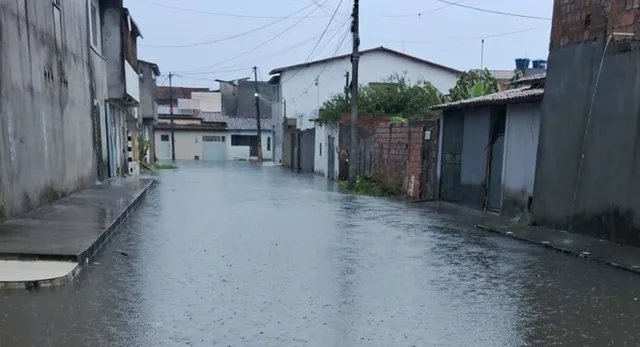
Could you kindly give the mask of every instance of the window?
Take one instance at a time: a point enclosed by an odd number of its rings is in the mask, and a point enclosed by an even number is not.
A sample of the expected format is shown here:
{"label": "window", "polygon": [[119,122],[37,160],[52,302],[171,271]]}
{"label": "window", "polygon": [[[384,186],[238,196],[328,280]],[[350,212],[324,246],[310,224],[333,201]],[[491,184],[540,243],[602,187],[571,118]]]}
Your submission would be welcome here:
{"label": "window", "polygon": [[269,136],[267,139],[267,151],[270,151],[271,149],[271,139]]}
{"label": "window", "polygon": [[319,155],[321,158],[322,154],[322,144],[320,141],[319,146]]}
{"label": "window", "polygon": [[256,142],[257,142],[257,136],[245,135],[231,135],[231,145],[234,146],[251,146],[252,142],[252,140]]}
{"label": "window", "polygon": [[161,137],[161,141],[166,142],[170,141],[169,140],[169,135],[167,134],[162,134]]}
{"label": "window", "polygon": [[591,14],[586,14],[584,24],[585,28],[589,28],[591,25]]}
{"label": "window", "polygon": [[91,33],[91,43],[97,50],[99,47],[99,29],[98,16],[98,12],[95,6],[92,4],[90,8]]}
{"label": "window", "polygon": [[205,142],[225,142],[225,136],[221,136],[203,135],[202,137],[202,141]]}

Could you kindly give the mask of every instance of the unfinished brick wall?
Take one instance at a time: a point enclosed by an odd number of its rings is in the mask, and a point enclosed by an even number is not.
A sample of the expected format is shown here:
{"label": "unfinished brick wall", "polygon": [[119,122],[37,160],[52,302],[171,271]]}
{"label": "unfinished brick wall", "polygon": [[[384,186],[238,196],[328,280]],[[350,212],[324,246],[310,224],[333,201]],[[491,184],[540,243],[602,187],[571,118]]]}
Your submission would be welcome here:
{"label": "unfinished brick wall", "polygon": [[[377,162],[377,172],[381,183],[391,190],[401,192],[414,199],[435,199],[438,141],[438,121],[418,121],[401,124],[380,124],[376,132],[377,150],[378,157]],[[431,139],[427,141],[424,140],[426,130],[431,132]],[[423,149],[425,150],[426,159],[423,164]],[[423,177],[428,178],[423,183]],[[422,171],[426,170],[425,176]]]}
{"label": "unfinished brick wall", "polygon": [[555,0],[554,5],[551,38],[551,46],[553,47],[588,41],[593,41],[598,38],[604,38],[614,32],[636,33],[638,36],[640,19],[640,0]]}

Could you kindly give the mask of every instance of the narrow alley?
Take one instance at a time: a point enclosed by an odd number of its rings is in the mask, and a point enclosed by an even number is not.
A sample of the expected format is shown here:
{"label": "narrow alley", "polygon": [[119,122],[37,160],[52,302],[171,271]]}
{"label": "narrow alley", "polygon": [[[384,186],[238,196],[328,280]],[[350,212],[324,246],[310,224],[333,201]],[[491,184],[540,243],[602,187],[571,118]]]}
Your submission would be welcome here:
{"label": "narrow alley", "polygon": [[263,167],[241,162],[215,163],[181,163],[178,170],[161,172],[159,183],[149,191],[145,200],[85,270],[68,285],[31,291],[6,291],[0,298],[0,340],[3,346],[456,346],[635,346],[639,345],[640,311],[640,276],[482,231],[449,217],[388,200],[339,194],[332,183],[319,176],[294,174],[277,167]]}

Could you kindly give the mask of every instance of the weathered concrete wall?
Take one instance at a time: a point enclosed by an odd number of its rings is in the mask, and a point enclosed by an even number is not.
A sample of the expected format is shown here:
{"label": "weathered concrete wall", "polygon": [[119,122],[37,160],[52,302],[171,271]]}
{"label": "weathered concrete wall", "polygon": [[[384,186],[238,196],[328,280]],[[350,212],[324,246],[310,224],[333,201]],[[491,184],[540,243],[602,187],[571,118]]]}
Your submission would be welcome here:
{"label": "weathered concrete wall", "polygon": [[508,216],[518,216],[527,215],[529,199],[533,195],[536,161],[540,124],[541,102],[534,103],[508,105],[505,129],[505,146],[502,177],[503,193],[501,214]]}
{"label": "weathered concrete wall", "polygon": [[126,92],[125,83],[124,60],[122,33],[123,19],[123,12],[121,7],[117,6],[118,1],[115,1],[113,6],[103,7],[102,26],[102,32],[103,36],[102,40],[103,54],[106,60],[108,69],[107,83],[108,87],[108,94],[110,99],[119,99],[124,97]]}
{"label": "weathered concrete wall", "polygon": [[0,109],[0,219],[16,215],[89,185],[96,180],[96,163],[92,139],[92,102],[89,83],[90,75],[88,45],[87,0],[63,1],[59,17],[51,1],[16,0],[0,2]]}
{"label": "weathered concrete wall", "polygon": [[157,119],[156,87],[155,72],[154,74],[153,64],[140,60],[138,63],[138,73],[142,75],[140,82],[140,102],[138,114],[140,123],[144,119]]}
{"label": "weathered concrete wall", "polygon": [[108,130],[106,118],[106,100],[108,99],[107,90],[106,61],[99,53],[91,49],[90,55],[91,63],[91,67],[93,75],[94,105],[97,107],[99,114],[100,144],[101,148],[101,157],[98,163],[103,171],[104,177],[108,177],[107,171],[108,169],[108,143],[107,134]]}
{"label": "weathered concrete wall", "polygon": [[[251,81],[239,81],[238,86],[238,92],[237,101],[238,103],[237,114],[229,116],[232,116],[255,118],[257,113],[255,103],[255,82]],[[259,102],[261,118],[267,119],[272,117],[272,105],[274,100],[275,90],[274,86],[265,82],[258,82]]]}
{"label": "weathered concrete wall", "polygon": [[[604,46],[604,39],[593,42],[573,45],[552,50],[549,61],[549,67],[543,104],[534,193],[534,214],[537,221],[543,224],[564,228],[568,226],[573,215],[572,231],[633,245],[640,246],[640,187],[637,183],[640,179],[640,119],[640,105],[637,98],[640,92],[640,46],[636,43],[625,43],[611,44],[605,57],[588,129],[586,127],[593,90]],[[586,137],[584,163],[578,176],[582,145]],[[572,207],[575,200],[575,214]]]}
{"label": "weathered concrete wall", "polygon": [[487,107],[483,108],[465,110],[464,122],[463,139],[461,158],[461,169],[460,178],[461,182],[460,193],[461,198],[460,203],[476,208],[483,208],[486,192],[486,180],[488,151],[490,144],[491,109]]}

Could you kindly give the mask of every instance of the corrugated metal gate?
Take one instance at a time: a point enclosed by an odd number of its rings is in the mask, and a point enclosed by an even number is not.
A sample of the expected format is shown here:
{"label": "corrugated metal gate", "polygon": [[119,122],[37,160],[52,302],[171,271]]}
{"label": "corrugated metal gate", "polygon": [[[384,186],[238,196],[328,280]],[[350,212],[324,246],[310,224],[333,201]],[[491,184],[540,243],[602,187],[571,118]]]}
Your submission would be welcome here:
{"label": "corrugated metal gate", "polygon": [[461,184],[461,158],[463,142],[464,128],[464,116],[461,112],[445,112],[445,116],[442,117],[443,125],[442,148],[442,161],[440,183],[440,199],[446,201],[457,202],[461,200],[462,189]]}

